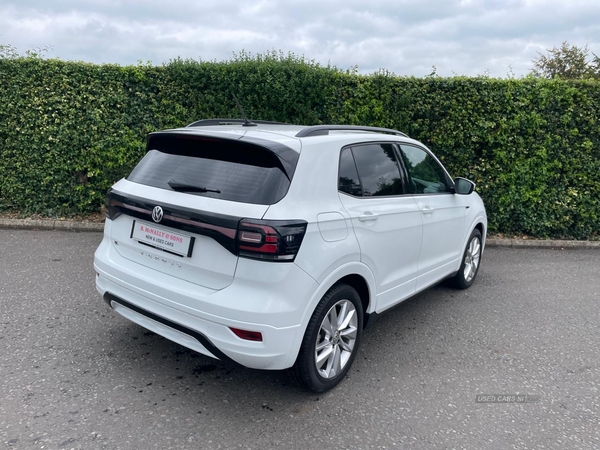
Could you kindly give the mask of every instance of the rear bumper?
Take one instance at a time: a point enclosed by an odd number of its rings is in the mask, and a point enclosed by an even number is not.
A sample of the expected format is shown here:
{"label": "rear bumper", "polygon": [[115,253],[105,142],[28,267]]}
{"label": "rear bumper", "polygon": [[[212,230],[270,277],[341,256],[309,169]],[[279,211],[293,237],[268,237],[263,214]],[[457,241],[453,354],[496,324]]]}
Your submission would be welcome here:
{"label": "rear bumper", "polygon": [[191,329],[185,327],[136,306],[107,292],[102,296],[107,304],[125,317],[135,322],[139,322],[143,326],[156,332],[172,340],[182,339],[187,342],[189,347],[193,347],[198,351],[209,356],[225,361],[237,363],[222,352],[203,334]]}
{"label": "rear bumper", "polygon": [[[254,369],[286,369],[294,364],[304,332],[300,322],[309,301],[318,286],[314,280],[293,263],[272,263],[240,259],[233,283],[222,290],[211,290],[162,273],[125,259],[114,249],[111,240],[105,237],[95,254],[96,288],[116,312],[139,325],[193,350],[211,357],[231,361]],[[262,333],[263,342],[242,340],[232,332],[230,327]]]}

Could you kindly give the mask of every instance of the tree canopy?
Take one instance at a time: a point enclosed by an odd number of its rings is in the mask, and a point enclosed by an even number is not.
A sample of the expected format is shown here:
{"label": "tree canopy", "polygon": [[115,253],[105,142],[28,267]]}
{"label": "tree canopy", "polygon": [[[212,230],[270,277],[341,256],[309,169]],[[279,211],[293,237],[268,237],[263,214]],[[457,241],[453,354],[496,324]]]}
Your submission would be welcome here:
{"label": "tree canopy", "polygon": [[532,71],[534,75],[544,78],[577,79],[600,79],[600,58],[592,52],[590,58],[590,51],[587,45],[584,47],[579,47],[571,45],[565,40],[559,48],[555,47],[548,51],[546,55],[538,52],[539,56],[532,61],[534,66]]}

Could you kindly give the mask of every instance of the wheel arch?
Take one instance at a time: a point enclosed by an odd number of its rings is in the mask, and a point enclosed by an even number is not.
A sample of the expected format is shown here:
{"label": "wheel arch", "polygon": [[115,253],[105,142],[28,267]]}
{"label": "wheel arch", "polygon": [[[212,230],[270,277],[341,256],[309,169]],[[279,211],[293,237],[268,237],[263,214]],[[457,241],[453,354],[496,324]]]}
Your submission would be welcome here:
{"label": "wheel arch", "polygon": [[484,236],[485,238],[485,226],[482,221],[479,221],[475,226],[474,228],[479,230],[483,238]]}
{"label": "wheel arch", "polygon": [[297,336],[291,351],[289,365],[291,366],[297,358],[301,343],[308,324],[317,306],[325,294],[336,284],[340,282],[346,283],[354,288],[360,296],[364,314],[363,327],[368,323],[370,314],[375,311],[376,285],[374,276],[370,269],[364,264],[359,262],[350,262],[339,267],[323,280],[315,291],[307,304],[302,317],[300,325],[300,331]]}
{"label": "wheel arch", "polygon": [[482,251],[484,247],[486,239],[486,224],[484,224],[483,220],[479,219],[477,223],[473,229],[477,229],[480,231],[482,238]]}
{"label": "wheel arch", "polygon": [[474,230],[477,229],[481,232],[482,238],[483,247],[485,247],[486,236],[487,228],[487,220],[485,215],[480,214],[475,217],[471,222],[468,231],[465,236],[463,242],[463,250],[466,245],[469,238]]}
{"label": "wheel arch", "polygon": [[350,274],[352,275],[347,275],[338,280],[334,285],[338,283],[344,283],[350,286],[356,290],[361,300],[362,305],[364,314],[363,327],[364,329],[369,321],[369,314],[371,313],[367,312],[370,304],[370,299],[371,299],[369,287],[366,280],[360,275],[356,274]]}

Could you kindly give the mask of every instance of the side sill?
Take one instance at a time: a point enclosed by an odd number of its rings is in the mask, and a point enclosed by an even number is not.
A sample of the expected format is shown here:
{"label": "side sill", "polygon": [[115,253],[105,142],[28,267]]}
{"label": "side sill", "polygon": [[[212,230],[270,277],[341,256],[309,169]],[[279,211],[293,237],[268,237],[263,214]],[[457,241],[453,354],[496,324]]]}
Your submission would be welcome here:
{"label": "side sill", "polygon": [[[385,310],[381,313],[376,313],[376,312],[365,314],[365,317],[363,330],[370,330],[379,319],[381,315],[393,310],[398,306],[404,302],[401,302]],[[437,285],[445,281],[454,277],[459,271],[455,271],[445,277],[432,285],[418,292],[422,292],[428,290]],[[416,293],[412,296],[404,300],[406,300],[411,298],[418,293]]]}

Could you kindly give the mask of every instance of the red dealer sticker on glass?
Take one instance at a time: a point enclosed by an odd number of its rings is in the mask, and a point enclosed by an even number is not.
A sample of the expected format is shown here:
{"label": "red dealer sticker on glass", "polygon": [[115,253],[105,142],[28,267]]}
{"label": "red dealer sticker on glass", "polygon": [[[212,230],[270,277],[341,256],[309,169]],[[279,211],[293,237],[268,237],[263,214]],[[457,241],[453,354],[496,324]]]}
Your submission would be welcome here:
{"label": "red dealer sticker on glass", "polygon": [[172,232],[171,230],[162,228],[148,223],[138,221],[134,221],[131,238],[139,242],[143,243],[183,256],[191,256],[191,246],[193,241],[193,237],[187,236]]}

